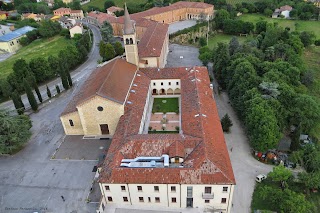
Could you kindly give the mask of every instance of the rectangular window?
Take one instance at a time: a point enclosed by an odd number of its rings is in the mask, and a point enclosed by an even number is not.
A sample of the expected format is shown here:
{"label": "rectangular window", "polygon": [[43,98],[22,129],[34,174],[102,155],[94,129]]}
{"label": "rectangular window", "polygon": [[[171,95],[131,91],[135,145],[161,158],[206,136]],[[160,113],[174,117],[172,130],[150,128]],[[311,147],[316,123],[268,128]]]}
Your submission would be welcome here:
{"label": "rectangular window", "polygon": [[126,190],[125,186],[121,186],[121,191],[126,191]]}
{"label": "rectangular window", "polygon": [[205,203],[210,203],[210,200],[205,200]]}
{"label": "rectangular window", "polygon": [[176,187],[175,186],[171,186],[171,192],[176,192]]}
{"label": "rectangular window", "polygon": [[74,126],[73,120],[69,119],[69,122],[70,126]]}
{"label": "rectangular window", "polygon": [[163,82],[161,82],[161,85],[163,85]]}
{"label": "rectangular window", "polygon": [[171,82],[167,83],[170,85],[168,86],[171,86]]}
{"label": "rectangular window", "polygon": [[205,194],[211,194],[211,187],[205,187]]}
{"label": "rectangular window", "polygon": [[223,187],[223,192],[228,192],[228,187]]}
{"label": "rectangular window", "polygon": [[156,203],[160,203],[160,198],[159,197],[155,197],[155,201]]}
{"label": "rectangular window", "polygon": [[159,186],[154,186],[154,190],[155,192],[159,192]]}
{"label": "rectangular window", "polygon": [[128,197],[123,197],[123,201],[126,202],[128,202]]}
{"label": "rectangular window", "polygon": [[109,186],[105,186],[105,190],[107,191],[111,191],[110,190]]}
{"label": "rectangular window", "polygon": [[142,192],[140,191],[142,191],[142,186],[137,186],[138,191]]}
{"label": "rectangular window", "polygon": [[156,86],[156,83],[154,81],[153,86]]}
{"label": "rectangular window", "polygon": [[179,82],[176,82],[176,85],[179,85]]}
{"label": "rectangular window", "polygon": [[228,199],[224,198],[221,198],[221,203],[226,203],[226,200]]}
{"label": "rectangular window", "polygon": [[176,198],[174,197],[171,198],[172,203],[176,203]]}
{"label": "rectangular window", "polygon": [[151,197],[148,197],[148,202],[151,202]]}
{"label": "rectangular window", "polygon": [[192,198],[193,191],[193,187],[187,187],[187,197]]}
{"label": "rectangular window", "polygon": [[108,201],[111,202],[113,201],[112,197],[107,197]]}
{"label": "rectangular window", "polygon": [[139,197],[139,202],[144,202],[144,198],[143,197]]}

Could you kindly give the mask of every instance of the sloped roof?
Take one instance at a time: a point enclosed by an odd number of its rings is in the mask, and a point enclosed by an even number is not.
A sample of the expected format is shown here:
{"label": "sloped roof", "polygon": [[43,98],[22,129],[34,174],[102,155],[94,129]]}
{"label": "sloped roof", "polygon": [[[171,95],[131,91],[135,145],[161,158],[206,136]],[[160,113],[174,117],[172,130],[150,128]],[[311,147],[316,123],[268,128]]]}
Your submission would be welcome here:
{"label": "sloped roof", "polygon": [[110,6],[112,7],[107,8],[107,12],[108,11],[112,13],[116,12],[117,11],[122,11],[125,9],[118,7],[114,6]]}
{"label": "sloped roof", "polygon": [[35,28],[28,26],[24,26],[26,27],[23,27],[12,32],[6,34],[2,36],[0,36],[0,41],[7,42],[24,35],[28,32],[34,30]]}
{"label": "sloped roof", "polygon": [[[134,80],[134,86],[135,93],[130,93],[128,99],[129,103],[126,104],[124,113],[119,122],[100,174],[100,183],[142,183],[146,184],[151,183],[167,184],[172,183],[179,184],[235,184],[235,180],[226,146],[225,141],[212,91],[209,86],[210,82],[206,67],[179,67],[181,68],[147,69],[140,69],[137,74]],[[182,134],[138,134],[143,111],[151,80],[156,79],[164,79],[166,78],[179,78],[181,81],[181,114],[182,118],[181,123]],[[134,158],[140,156],[160,156],[163,154],[168,154],[172,157],[179,156],[184,157],[184,164],[183,168],[134,168],[120,167],[121,160],[125,158]]]}
{"label": "sloped roof", "polygon": [[66,107],[61,116],[77,111],[76,107],[80,104],[93,97],[97,95],[110,100],[118,103],[123,104],[127,96],[129,89],[134,77],[137,68],[136,66],[126,62],[124,59],[115,59],[103,66],[95,70],[86,81],[83,85],[79,91],[69,103]]}

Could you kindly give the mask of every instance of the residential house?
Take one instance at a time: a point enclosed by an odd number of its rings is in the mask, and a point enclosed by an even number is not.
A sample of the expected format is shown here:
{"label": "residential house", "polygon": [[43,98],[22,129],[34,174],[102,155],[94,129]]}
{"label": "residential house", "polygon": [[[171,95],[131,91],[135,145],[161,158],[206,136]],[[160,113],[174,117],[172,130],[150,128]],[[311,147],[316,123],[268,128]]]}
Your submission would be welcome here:
{"label": "residential house", "polygon": [[0,11],[0,20],[6,20],[8,15],[9,14],[5,11]]}
{"label": "residential house", "polygon": [[70,15],[71,9],[69,8],[60,8],[53,11],[53,12],[55,16],[59,16]]}
{"label": "residential house", "polygon": [[281,15],[285,18],[290,18],[290,10],[291,12],[293,8],[291,6],[287,5],[286,5],[284,6],[283,6],[279,8],[275,9],[274,13],[272,14],[272,18],[277,18],[281,16]]}
{"label": "residential house", "polygon": [[84,17],[83,10],[71,10],[70,15],[71,18],[78,19],[82,20]]}
{"label": "residential house", "polygon": [[106,9],[107,13],[107,14],[114,15],[115,15],[115,12],[119,11],[123,11],[124,9],[119,7],[113,6],[110,7]]}
{"label": "residential house", "polygon": [[76,23],[76,20],[74,19],[69,18],[64,16],[60,17],[58,21],[62,27],[62,28],[69,29],[73,27]]}
{"label": "residential house", "polygon": [[83,32],[83,28],[82,23],[76,23],[74,27],[73,25],[72,29],[71,27],[69,31],[70,33],[70,37],[73,38],[75,34],[81,34],[82,36]]}
{"label": "residential house", "polygon": [[25,36],[27,32],[34,30],[35,28],[29,26],[25,26],[10,33],[8,33],[2,36],[0,36],[0,49],[9,52],[14,52],[21,48],[20,41],[21,38]]}
{"label": "residential house", "polygon": [[64,2],[62,3],[69,4],[73,2],[73,0],[72,0],[61,0]]}

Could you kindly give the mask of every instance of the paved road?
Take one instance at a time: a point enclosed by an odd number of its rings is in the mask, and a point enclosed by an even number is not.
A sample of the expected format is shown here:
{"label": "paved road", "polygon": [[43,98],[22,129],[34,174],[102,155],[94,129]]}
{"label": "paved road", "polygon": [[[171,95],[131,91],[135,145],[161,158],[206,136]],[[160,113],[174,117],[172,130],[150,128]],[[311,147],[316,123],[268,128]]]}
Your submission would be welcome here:
{"label": "paved road", "polygon": [[[100,31],[96,26],[88,24],[93,33],[93,47],[90,52],[87,61],[85,62],[75,70],[71,72],[71,74],[75,87],[77,87],[80,81],[84,78],[88,77],[88,76],[91,72],[91,71],[95,69],[97,65],[97,60],[100,58],[98,45],[101,39],[101,36]],[[51,91],[52,96],[56,95],[56,92],[55,85],[59,85],[59,86],[62,92],[64,90],[60,78],[58,78],[54,80],[47,84]],[[0,104],[0,108],[10,110],[15,110],[14,106],[12,101],[11,100]],[[47,100],[48,99],[46,91],[46,85],[44,85],[39,87],[43,100]],[[27,95],[22,95],[22,101],[23,101],[26,108],[26,109],[30,108],[30,105],[26,96]]]}
{"label": "paved road", "polygon": [[168,30],[169,32],[169,34],[171,34],[183,29],[191,27],[195,25],[196,25],[197,21],[195,20],[184,20],[186,21],[182,21],[176,22],[172,24],[171,23]]}

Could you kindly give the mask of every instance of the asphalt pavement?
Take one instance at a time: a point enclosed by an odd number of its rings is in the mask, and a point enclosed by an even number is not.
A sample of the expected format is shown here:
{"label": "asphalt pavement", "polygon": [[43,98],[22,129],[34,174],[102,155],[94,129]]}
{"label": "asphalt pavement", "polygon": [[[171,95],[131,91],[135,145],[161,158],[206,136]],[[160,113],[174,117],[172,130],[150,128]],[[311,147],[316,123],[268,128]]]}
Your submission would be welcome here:
{"label": "asphalt pavement", "polygon": [[[73,80],[74,86],[75,87],[77,87],[81,81],[89,76],[92,71],[96,68],[98,59],[100,58],[98,45],[102,38],[101,37],[100,29],[93,25],[88,24],[89,28],[92,30],[93,34],[93,47],[89,53],[87,61],[82,64],[78,68],[71,72],[71,76]],[[39,89],[41,93],[43,100],[44,101],[50,98],[47,97],[46,86],[47,84],[51,92],[52,96],[54,96],[57,94],[55,85],[59,85],[61,91],[65,90],[64,89],[62,85],[61,80],[62,79],[58,78],[54,80],[53,80],[45,85],[40,86]],[[0,104],[0,109],[5,109],[10,111],[14,111],[15,109],[13,102],[10,100],[8,101]],[[30,109],[30,105],[26,95],[22,95],[22,100],[26,108],[26,109]],[[35,97],[36,95],[34,91]]]}

